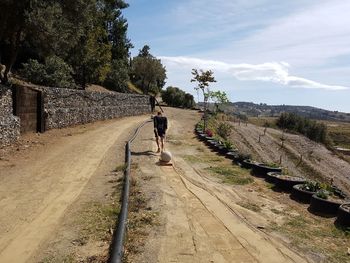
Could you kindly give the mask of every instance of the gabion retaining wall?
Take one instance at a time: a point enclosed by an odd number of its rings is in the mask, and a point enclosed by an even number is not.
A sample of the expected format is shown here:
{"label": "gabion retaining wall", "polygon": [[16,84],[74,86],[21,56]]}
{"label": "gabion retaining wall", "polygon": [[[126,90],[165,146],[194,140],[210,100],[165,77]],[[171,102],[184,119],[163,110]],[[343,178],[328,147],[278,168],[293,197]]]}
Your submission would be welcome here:
{"label": "gabion retaining wall", "polygon": [[94,92],[78,90],[74,90],[54,88],[40,88],[44,93],[44,107],[46,118],[46,129],[52,129],[65,127],[73,125],[81,124],[120,117],[131,116],[145,114],[150,112],[149,97],[144,95],[120,93],[114,92]]}
{"label": "gabion retaining wall", "polygon": [[19,118],[13,115],[12,97],[12,93],[10,89],[6,87],[0,85],[0,147],[7,145],[15,141],[19,138],[20,132],[20,122]]}

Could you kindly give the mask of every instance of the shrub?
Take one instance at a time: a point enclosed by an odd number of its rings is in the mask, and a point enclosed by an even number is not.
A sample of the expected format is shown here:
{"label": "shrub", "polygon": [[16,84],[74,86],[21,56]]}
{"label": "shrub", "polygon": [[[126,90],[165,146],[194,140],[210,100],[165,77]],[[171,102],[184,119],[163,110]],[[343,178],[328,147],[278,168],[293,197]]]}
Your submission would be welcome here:
{"label": "shrub", "polygon": [[29,81],[35,84],[61,88],[74,88],[76,87],[72,76],[73,70],[64,60],[56,56],[51,56],[46,59],[44,65],[35,60],[30,59],[28,62],[23,64],[23,68],[21,71],[22,75]]}
{"label": "shrub", "polygon": [[303,117],[293,113],[282,113],[276,122],[277,126],[283,129],[286,129],[290,131],[299,133],[304,135],[310,139],[324,144],[329,146],[330,142],[328,135],[327,128],[325,124],[316,122],[316,121]]}
{"label": "shrub", "polygon": [[227,140],[223,142],[224,145],[226,149],[231,150],[233,149],[233,145],[229,140],[228,142]]}
{"label": "shrub", "polygon": [[221,122],[216,129],[217,134],[225,140],[227,140],[227,139],[230,135],[232,131],[232,126],[230,124],[223,122]]}
{"label": "shrub", "polygon": [[213,137],[213,132],[211,130],[207,129],[206,132],[206,133],[209,137]]}
{"label": "shrub", "polygon": [[302,185],[301,189],[306,191],[315,192],[316,192],[321,189],[321,185],[317,182],[306,182],[306,183]]}
{"label": "shrub", "polygon": [[176,87],[172,87],[170,86],[164,91],[162,91],[162,100],[170,106],[177,107],[190,108],[194,107],[195,104],[194,99],[192,95],[188,93],[186,93],[182,90]]}

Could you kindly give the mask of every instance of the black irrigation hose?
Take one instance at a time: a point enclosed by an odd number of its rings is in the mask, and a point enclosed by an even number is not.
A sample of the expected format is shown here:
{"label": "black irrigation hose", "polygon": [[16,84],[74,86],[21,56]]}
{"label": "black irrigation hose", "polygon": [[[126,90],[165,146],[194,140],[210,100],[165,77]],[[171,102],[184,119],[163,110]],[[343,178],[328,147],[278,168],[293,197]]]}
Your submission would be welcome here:
{"label": "black irrigation hose", "polygon": [[122,197],[122,203],[121,208],[118,219],[118,224],[113,239],[111,252],[109,260],[110,263],[121,263],[123,258],[123,246],[126,227],[127,223],[128,207],[129,198],[130,180],[131,153],[130,149],[130,145],[135,139],[138,134],[140,129],[152,120],[147,120],[140,125],[135,131],[133,135],[126,144],[125,149],[125,160],[126,168],[124,172],[124,181]]}

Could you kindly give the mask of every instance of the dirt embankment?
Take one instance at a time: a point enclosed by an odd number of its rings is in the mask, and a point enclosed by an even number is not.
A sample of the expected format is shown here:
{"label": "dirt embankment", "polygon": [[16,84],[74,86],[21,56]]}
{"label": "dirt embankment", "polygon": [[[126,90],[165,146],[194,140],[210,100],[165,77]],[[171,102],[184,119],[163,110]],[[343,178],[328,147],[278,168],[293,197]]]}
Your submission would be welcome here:
{"label": "dirt embankment", "polygon": [[[244,124],[232,123],[234,128],[231,138],[234,143],[240,151],[251,153],[256,160],[266,162],[271,162],[278,163],[282,160],[282,166],[287,168],[292,173],[299,176],[304,176],[311,179],[323,180],[329,182],[333,180],[335,184],[346,192],[350,194],[350,163],[346,162],[322,145],[312,141],[303,136],[285,133],[275,129],[267,128],[264,136],[264,128],[251,124],[246,125]],[[259,141],[260,134],[260,143]]]}

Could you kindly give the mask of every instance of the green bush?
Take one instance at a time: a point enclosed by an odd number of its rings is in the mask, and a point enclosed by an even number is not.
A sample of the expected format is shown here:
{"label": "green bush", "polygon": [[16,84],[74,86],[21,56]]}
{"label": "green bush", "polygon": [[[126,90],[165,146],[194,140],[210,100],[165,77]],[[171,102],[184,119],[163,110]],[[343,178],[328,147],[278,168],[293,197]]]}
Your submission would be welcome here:
{"label": "green bush", "polygon": [[22,75],[29,81],[35,84],[54,87],[63,88],[74,88],[76,87],[72,76],[73,72],[72,68],[64,62],[64,60],[56,56],[51,56],[46,59],[44,65],[35,60],[30,59],[28,62],[23,64],[23,68],[21,71]]}
{"label": "green bush", "polygon": [[324,144],[329,145],[330,141],[328,135],[327,128],[325,124],[316,122],[316,121],[303,117],[293,113],[282,113],[276,122],[277,126],[283,129],[287,129],[289,131],[296,132],[304,135],[310,139]]}
{"label": "green bush", "polygon": [[162,100],[170,106],[174,107],[193,108],[195,104],[194,99],[192,95],[188,93],[186,93],[182,90],[176,87],[172,87],[170,86],[164,91],[162,91]]}
{"label": "green bush", "polygon": [[227,139],[230,135],[232,131],[232,126],[229,124],[225,122],[220,122],[222,123],[219,123],[216,129],[217,134],[225,140],[227,140]]}

